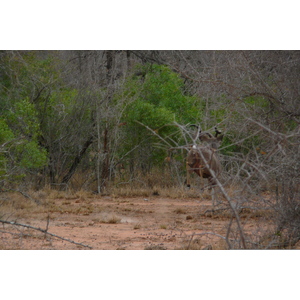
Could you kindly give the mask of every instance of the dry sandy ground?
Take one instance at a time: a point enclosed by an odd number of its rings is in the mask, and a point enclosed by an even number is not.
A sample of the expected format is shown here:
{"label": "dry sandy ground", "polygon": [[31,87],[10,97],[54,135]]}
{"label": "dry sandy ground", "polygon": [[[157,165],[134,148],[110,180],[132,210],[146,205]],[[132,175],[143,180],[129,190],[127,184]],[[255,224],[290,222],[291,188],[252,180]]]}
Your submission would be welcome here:
{"label": "dry sandy ground", "polygon": [[[46,205],[16,205],[11,212],[11,217],[6,219],[42,229],[46,228],[48,215],[49,219],[48,232],[90,247],[86,247],[53,237],[31,229],[7,225],[2,225],[0,235],[0,249],[91,249],[104,250],[155,249],[159,250],[166,249],[227,249],[227,245],[224,239],[231,219],[230,209],[221,209],[227,207],[225,202],[218,206],[217,212],[211,213],[211,201],[194,198],[184,199],[175,199],[153,196],[146,199],[142,197],[128,198],[101,197],[93,195],[89,197],[75,197],[45,200]],[[252,237],[262,235],[262,229],[266,224],[266,219],[262,216],[256,216],[249,212],[241,220],[246,234]],[[231,238],[239,240],[235,220],[231,227]],[[5,216],[10,215],[7,210]]]}

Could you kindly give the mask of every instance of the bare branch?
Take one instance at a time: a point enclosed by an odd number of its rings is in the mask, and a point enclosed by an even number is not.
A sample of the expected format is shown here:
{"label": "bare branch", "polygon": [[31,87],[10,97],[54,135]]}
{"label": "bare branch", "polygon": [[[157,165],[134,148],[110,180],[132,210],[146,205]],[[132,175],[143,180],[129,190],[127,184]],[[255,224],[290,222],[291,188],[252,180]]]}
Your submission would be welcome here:
{"label": "bare branch", "polygon": [[216,176],[215,172],[212,169],[201,151],[199,151],[200,154],[202,159],[205,163],[205,167],[209,170],[213,177],[217,185],[220,189],[225,198],[229,204],[230,207],[235,217],[240,234],[243,247],[244,249],[248,248],[246,246],[245,239],[240,219],[238,213],[235,208],[231,200],[231,199],[225,190],[223,186]]}
{"label": "bare branch", "polygon": [[47,231],[48,229],[48,220],[47,222],[47,226],[46,230],[40,228],[34,227],[26,224],[16,223],[18,222],[13,222],[2,220],[0,220],[0,223],[7,224],[15,226],[19,226],[35,230],[39,231],[46,234],[54,237],[68,242],[71,243],[85,247],[92,249],[92,247],[88,245],[82,244],[84,243],[79,243],[69,239],[65,238],[62,237],[55,234],[51,233]]}

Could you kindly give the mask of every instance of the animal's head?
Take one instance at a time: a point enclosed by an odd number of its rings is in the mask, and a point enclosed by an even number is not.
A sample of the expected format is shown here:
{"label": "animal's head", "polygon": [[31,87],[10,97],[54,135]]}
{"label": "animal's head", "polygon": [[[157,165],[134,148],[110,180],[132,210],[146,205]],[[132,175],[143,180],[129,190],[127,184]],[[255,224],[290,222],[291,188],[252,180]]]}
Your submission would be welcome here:
{"label": "animal's head", "polygon": [[203,144],[208,146],[216,150],[219,148],[222,142],[224,136],[221,131],[218,130],[216,126],[214,129],[215,129],[215,133],[214,137],[211,133],[207,132],[202,132],[199,126],[195,125],[190,125],[197,128],[197,135],[199,139]]}
{"label": "animal's head", "polygon": [[215,137],[208,133],[204,133],[199,135],[199,140],[203,143],[216,150],[219,148],[222,142],[224,135],[220,133],[219,135],[216,133]]}

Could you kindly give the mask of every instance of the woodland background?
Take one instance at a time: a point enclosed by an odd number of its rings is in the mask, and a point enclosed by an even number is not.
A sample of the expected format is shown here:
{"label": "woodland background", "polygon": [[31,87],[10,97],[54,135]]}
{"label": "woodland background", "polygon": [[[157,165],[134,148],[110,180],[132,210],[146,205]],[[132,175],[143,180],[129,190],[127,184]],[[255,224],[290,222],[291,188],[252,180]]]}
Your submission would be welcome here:
{"label": "woodland background", "polygon": [[[121,1],[99,2],[89,1],[79,5],[66,2],[36,3],[32,1],[9,1],[2,4],[3,12],[1,20],[2,30],[1,42],[4,49],[122,49],[126,48],[151,49],[275,49],[298,50],[298,12],[295,0],[286,2],[255,1],[242,3],[234,1],[189,1],[181,5],[167,1],[138,3]],[[225,95],[228,99],[228,117],[221,120],[219,128],[226,132],[226,137],[233,137],[232,145],[244,149],[246,153],[235,151],[225,157],[224,149],[220,149],[223,166],[239,161],[238,168],[231,176],[228,171],[222,181],[228,192],[231,178],[240,182],[242,186],[234,185],[232,198],[250,202],[255,197],[272,211],[268,221],[283,229],[274,233],[279,239],[282,232],[299,232],[299,192],[299,172],[297,172],[299,130],[298,79],[299,51],[181,51],[155,52],[166,61],[162,62],[183,79],[185,88],[191,88],[191,96],[195,92],[205,101],[220,104]],[[230,297],[234,299],[245,293],[254,297],[260,295],[282,297],[294,296],[297,292],[298,251],[81,251],[1,251],[2,294],[12,297],[16,295],[24,297],[24,291],[29,291],[31,299],[40,299],[46,288],[48,295],[58,297],[57,288],[49,288],[49,283],[59,288],[59,295],[75,299],[95,295],[123,296],[129,294],[132,299],[140,299],[142,293],[149,298],[155,295],[193,297],[200,294],[215,298],[224,297],[224,291],[231,287]],[[26,51],[2,51],[0,55],[1,117],[1,190],[16,189],[35,195],[30,188],[42,191],[44,186],[60,189],[63,175],[50,185],[50,152],[37,142],[33,148],[42,151],[40,166],[29,167],[20,164],[22,149],[19,143],[28,143],[28,136],[9,126],[7,114],[14,101],[24,100],[17,91],[30,98],[45,85],[41,93],[51,90],[59,80],[48,78],[44,83],[38,72],[33,71],[30,79]],[[79,71],[79,56],[82,51],[35,51],[43,58],[50,56],[63,57],[63,52],[67,59],[58,59],[63,67],[61,86],[73,89],[73,85],[90,80],[94,69],[105,78],[105,51],[86,51],[85,67]],[[92,148],[99,146],[92,142],[65,188],[93,190],[98,192],[97,181],[83,185],[82,169]],[[153,58],[158,56],[151,51],[138,51],[139,56],[128,54],[136,64],[154,63]],[[245,103],[248,94],[267,93],[262,97],[266,104],[265,108]],[[247,130],[255,136],[257,131],[264,144],[259,150],[246,144]],[[206,116],[200,121],[211,120],[201,124],[204,130],[210,129],[215,120]],[[270,191],[274,202],[266,203],[261,195]],[[126,51],[118,52],[117,56],[126,64]],[[94,160],[92,167],[91,181],[96,179],[96,166]],[[62,171],[67,174],[74,161],[74,153],[67,170]],[[19,61],[19,67],[12,68],[12,60]],[[25,76],[14,78],[12,74],[20,72]],[[248,178],[247,171],[251,177],[248,181],[240,180],[241,176]],[[175,184],[184,182],[184,176],[179,181],[175,175]],[[267,149],[276,149],[266,157]],[[90,81],[86,89],[94,90]],[[268,189],[260,189],[265,182]],[[114,129],[125,130],[125,125]],[[0,193],[2,204],[5,193]],[[100,192],[104,192],[104,185],[100,186]],[[76,289],[69,288],[77,282]],[[185,69],[176,68],[179,63]],[[66,81],[73,76],[78,79]],[[32,278],[36,283],[32,289]],[[130,73],[126,68],[125,77]],[[180,169],[172,164],[174,170]],[[13,96],[13,87],[17,87]],[[49,174],[44,178],[40,174]],[[59,115],[56,109],[53,114]],[[185,139],[180,132],[179,137]]]}
{"label": "woodland background", "polygon": [[24,192],[46,188],[65,190],[86,190],[104,194],[125,186],[132,191],[147,189],[155,193],[176,187],[184,188],[186,151],[182,148],[191,143],[190,124],[199,124],[204,131],[212,131],[215,125],[224,132],[225,138],[220,149],[220,155],[223,167],[222,184],[232,191],[231,197],[241,205],[251,206],[252,199],[267,191],[273,194],[276,201],[266,204],[274,212],[278,235],[285,234],[285,242],[295,244],[300,238],[299,184],[300,88],[300,51],[124,51],[0,51],[0,185],[2,191],[16,190]]}

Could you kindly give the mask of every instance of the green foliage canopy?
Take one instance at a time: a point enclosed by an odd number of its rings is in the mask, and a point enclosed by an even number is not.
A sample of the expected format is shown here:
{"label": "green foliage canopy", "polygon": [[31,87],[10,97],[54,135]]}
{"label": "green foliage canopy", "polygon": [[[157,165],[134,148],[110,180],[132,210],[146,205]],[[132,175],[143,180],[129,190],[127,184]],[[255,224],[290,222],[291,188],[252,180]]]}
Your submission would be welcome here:
{"label": "green foliage canopy", "polygon": [[138,75],[134,75],[128,79],[125,85],[128,91],[127,95],[135,99],[126,108],[124,112],[124,120],[127,124],[126,129],[126,144],[123,150],[123,154],[129,151],[135,146],[139,144],[144,144],[147,149],[152,149],[151,155],[147,158],[153,161],[162,162],[166,153],[154,145],[162,142],[150,132],[146,127],[150,128],[162,137],[172,143],[171,138],[180,139],[178,128],[173,126],[175,121],[182,124],[193,123],[199,123],[202,115],[201,100],[194,96],[186,95],[184,91],[184,81],[179,75],[166,66],[153,64],[154,65],[138,66],[135,74],[142,74],[142,76]]}

